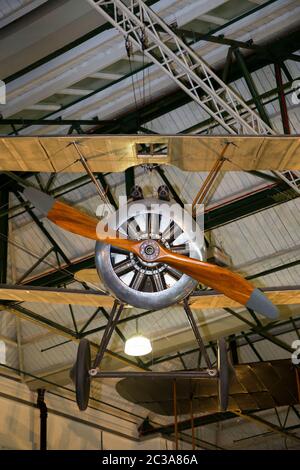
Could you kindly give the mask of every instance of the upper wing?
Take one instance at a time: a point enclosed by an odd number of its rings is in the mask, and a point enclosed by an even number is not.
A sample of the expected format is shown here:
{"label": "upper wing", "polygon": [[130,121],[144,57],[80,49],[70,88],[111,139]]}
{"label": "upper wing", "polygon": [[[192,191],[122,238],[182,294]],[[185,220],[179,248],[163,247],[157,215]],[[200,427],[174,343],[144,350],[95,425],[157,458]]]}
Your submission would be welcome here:
{"label": "upper wing", "polygon": [[[212,164],[221,153],[229,138],[222,136],[197,136],[129,135],[125,136],[113,135],[102,136],[76,136],[76,140],[72,136],[26,137],[1,137],[0,142],[0,171],[67,172],[83,172],[83,166],[78,160],[78,155],[74,146],[74,141],[79,146],[91,169],[94,173],[107,172],[120,172],[132,166],[148,163],[167,164],[174,165],[186,171],[209,171]],[[235,171],[239,168],[246,170],[300,170],[300,142],[298,136],[230,136],[230,141],[235,145],[230,145],[226,153],[227,160],[222,167],[222,171]],[[154,144],[154,153],[150,151],[150,144]]]}

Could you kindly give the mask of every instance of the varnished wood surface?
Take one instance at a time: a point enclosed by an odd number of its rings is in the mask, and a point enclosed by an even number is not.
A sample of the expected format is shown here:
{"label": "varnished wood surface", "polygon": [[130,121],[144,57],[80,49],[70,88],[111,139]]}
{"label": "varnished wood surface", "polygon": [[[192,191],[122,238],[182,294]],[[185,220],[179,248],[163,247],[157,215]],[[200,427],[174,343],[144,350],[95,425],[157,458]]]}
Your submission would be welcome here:
{"label": "varnished wood surface", "polygon": [[101,288],[102,284],[102,279],[99,278],[98,274],[96,269],[84,269],[77,271],[74,275],[74,279],[80,282],[84,282],[88,284],[92,284],[100,288]]}
{"label": "varnished wood surface", "polygon": [[[205,291],[193,294],[190,298],[190,304],[193,309],[235,308],[240,307],[239,303],[229,298],[224,295],[213,290]],[[262,290],[269,299],[276,305],[295,305],[300,304],[300,286],[290,287],[262,288]],[[89,283],[100,286],[101,282],[99,279],[98,274],[96,269],[84,269],[77,272],[74,277],[79,281]]]}
{"label": "varnished wood surface", "polygon": [[[119,172],[136,165],[151,163],[174,165],[185,171],[210,171],[214,163],[221,153],[229,139],[228,136],[158,135],[108,135],[94,136],[82,135],[76,137],[76,142],[93,172]],[[73,136],[11,136],[0,138],[0,171],[61,172],[84,172],[83,166],[79,161],[74,145],[69,145],[75,140]],[[298,135],[284,136],[230,136],[231,144],[226,151],[227,160],[222,167],[222,171],[255,170],[271,170],[300,169],[300,140]],[[139,150],[139,144],[149,144],[151,143],[160,144],[167,149],[167,155],[140,155]]]}
{"label": "varnished wood surface", "polygon": [[96,231],[98,222],[98,219],[86,214],[80,210],[71,206],[60,201],[56,200],[53,206],[47,215],[48,219],[60,227],[70,232],[95,240],[97,240],[97,235]]}
{"label": "varnished wood surface", "polygon": [[56,200],[52,208],[48,213],[47,218],[60,227],[70,232],[94,240],[98,240],[117,247],[138,253],[140,243],[126,238],[113,238],[107,234],[107,232],[99,230],[99,219],[91,216],[78,209],[60,201]]}
{"label": "varnished wood surface", "polygon": [[[20,302],[37,302],[53,304],[68,304],[97,307],[99,306],[108,307],[112,307],[114,299],[110,296],[101,294],[94,290],[86,291],[74,289],[32,287],[31,286],[0,285],[0,300],[6,300]],[[206,291],[198,295],[192,295],[190,298],[190,303],[193,309],[214,309],[226,307],[240,307],[240,304],[214,291]],[[275,290],[263,289],[267,297],[276,305],[300,305],[300,285],[293,287],[276,287]]]}
{"label": "varnished wood surface", "polygon": [[[178,254],[174,253],[160,245],[160,253],[156,259],[166,263],[172,266],[182,272],[190,276],[209,287],[215,289],[243,305],[247,303],[254,289],[251,283],[237,274],[232,272],[227,269]],[[107,237],[107,233],[97,230],[98,220],[66,204],[56,200],[47,217],[53,222],[66,230],[91,239],[100,240],[119,248],[126,249],[139,256],[141,255],[139,251],[142,241],[138,242],[133,240]]]}
{"label": "varnished wood surface", "polygon": [[1,285],[0,290],[0,299],[19,302],[37,302],[53,304],[68,304],[88,306],[97,307],[101,306],[106,307],[112,307],[114,300],[112,297],[100,294],[96,292],[65,289],[61,289],[41,288],[28,286],[24,287],[20,286],[11,286]]}
{"label": "varnished wood surface", "polygon": [[[201,283],[224,294],[233,300],[243,305],[247,303],[254,289],[252,284],[241,276],[225,268],[181,255],[173,252],[160,245],[160,252],[156,260],[164,262],[199,281]],[[140,256],[139,248],[143,242],[137,242],[132,240],[116,239],[111,238],[106,241],[116,247],[125,248]]]}
{"label": "varnished wood surface", "polygon": [[[231,271],[225,268],[175,253],[159,244],[159,251],[157,256],[152,260],[163,262],[175,268],[203,284],[224,294],[231,299],[245,306],[249,300],[251,295],[255,288],[251,283],[238,274]],[[144,241],[139,241],[121,238],[112,238],[107,236],[107,232],[103,229],[99,230],[98,219],[60,201],[56,201],[47,215],[48,219],[55,223],[60,227],[73,233],[95,240],[99,240],[116,247],[128,250],[147,261],[149,260],[140,254],[140,248]]]}
{"label": "varnished wood surface", "polygon": [[[230,308],[235,308],[240,307],[239,303],[227,297],[222,294],[218,294],[213,291],[202,292],[200,296],[196,295],[191,297],[190,300],[191,307],[194,309],[207,309]],[[261,289],[270,300],[271,300],[274,305],[300,305],[300,286],[296,286],[294,287],[290,287],[282,288],[278,287],[273,290],[270,288]]]}
{"label": "varnished wood surface", "polygon": [[158,259],[162,261],[197,280],[201,283],[224,294],[233,300],[243,305],[247,303],[255,287],[241,276],[225,268],[205,262],[200,261],[186,256],[175,253],[161,246],[161,252]]}

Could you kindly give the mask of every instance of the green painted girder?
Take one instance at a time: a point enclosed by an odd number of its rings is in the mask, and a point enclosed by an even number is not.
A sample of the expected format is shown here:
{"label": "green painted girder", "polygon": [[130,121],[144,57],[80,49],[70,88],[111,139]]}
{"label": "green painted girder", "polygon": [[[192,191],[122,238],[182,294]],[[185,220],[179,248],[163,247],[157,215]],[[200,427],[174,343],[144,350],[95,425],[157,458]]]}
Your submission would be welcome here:
{"label": "green painted girder", "polygon": [[205,230],[211,230],[234,221],[258,212],[299,197],[299,195],[283,182],[282,183],[271,185],[262,190],[254,192],[230,203],[214,208],[205,212]]}
{"label": "green painted girder", "polygon": [[24,283],[23,285],[29,284],[28,285],[45,287],[45,286],[49,287],[60,286],[74,281],[74,274],[78,271],[95,267],[95,260],[94,255],[87,257],[63,266],[46,274],[40,276],[33,280]]}
{"label": "green painted girder", "polygon": [[[238,48],[245,49],[250,51],[254,51],[263,56],[269,56],[269,51],[268,46],[255,44],[251,38],[249,41],[241,41],[233,39],[222,34],[217,36],[213,34],[205,34],[182,28],[178,28],[180,29],[175,30],[177,34],[184,38],[182,39],[188,38],[199,41],[205,41],[222,45],[226,45],[232,49]],[[279,60],[282,60],[282,56],[284,56],[288,59],[297,61],[300,61],[300,57],[295,54],[290,54],[286,55],[284,50],[278,48],[278,51],[275,51],[276,56],[273,57]]]}
{"label": "green painted girder", "polygon": [[[40,66],[54,59],[62,54],[67,52],[88,40],[105,31],[114,28],[108,21],[106,23],[96,28],[75,40],[31,64],[15,73],[11,75],[1,79],[8,83],[18,78]],[[279,0],[270,0],[260,5],[254,6],[251,9],[227,22],[225,25],[219,26],[215,28],[207,34],[202,35],[201,40],[211,37],[212,34],[216,33],[220,30],[233,24],[253,14],[260,10]],[[150,7],[158,1],[156,0],[145,0],[145,3]],[[196,40],[200,40],[200,39],[196,38]]]}
{"label": "green painted girder", "polygon": [[[176,109],[192,101],[192,99],[183,91],[179,89],[176,92],[163,97],[148,104],[139,109],[120,117],[112,125],[95,128],[91,133],[134,133],[144,124]],[[251,73],[273,63],[278,55],[281,55],[282,60],[291,53],[300,49],[300,28],[274,42],[268,45],[269,55],[267,56],[254,52],[243,59],[250,74]],[[227,83],[231,83],[239,79],[243,76],[241,69],[238,63],[233,63],[228,72]],[[223,69],[214,71],[222,78]]]}
{"label": "green painted girder", "polygon": [[14,118],[0,118],[0,125],[6,126],[19,125],[23,126],[40,125],[44,125],[48,126],[51,125],[55,126],[59,125],[66,126],[92,126],[97,124],[102,125],[112,125],[114,122],[114,120],[83,119],[77,119],[79,120],[73,119],[46,119],[40,118],[42,119]]}
{"label": "green painted girder", "polygon": [[261,100],[254,80],[253,79],[251,74],[248,69],[246,64],[245,59],[239,48],[235,48],[234,52],[236,59],[241,69],[242,73],[252,97],[257,109],[260,116],[264,121],[267,125],[271,126],[270,120],[265,108]]}
{"label": "green painted girder", "polygon": [[[146,118],[148,111],[148,106],[143,107],[143,109],[130,113],[120,120],[118,120],[116,125],[110,124],[99,131],[97,128],[96,132],[107,133],[127,133],[134,132],[139,129],[142,124],[191,101],[190,97],[180,90],[175,93],[178,100],[175,100],[176,104],[172,107],[172,96],[169,104],[169,97],[158,100],[159,104],[156,109],[159,114],[152,117],[152,113]],[[266,47],[257,49],[254,45],[255,53],[249,57],[255,56],[255,60],[259,65],[254,70],[272,62],[278,58],[282,61],[289,57],[291,53],[299,49],[299,39],[297,36],[298,30]],[[22,70],[4,79],[6,83],[10,82],[73,48],[87,40],[104,31],[113,27],[110,24],[106,23],[66,46],[54,52]],[[265,3],[257,6],[243,14],[229,21],[225,24],[211,31],[200,38],[210,40],[211,36],[220,30],[256,12],[277,1],[278,0],[270,0]],[[150,66],[149,64],[132,73],[130,73],[118,80],[113,82],[114,84]],[[60,109],[63,110],[87,98],[82,97],[69,105]],[[247,66],[252,72],[252,63],[247,59]],[[156,104],[155,102],[149,106],[155,110]],[[234,81],[234,73],[231,72],[231,77],[230,81]],[[156,1],[150,0],[147,4],[150,6]],[[98,93],[102,89],[98,89],[92,93]],[[51,118],[51,113],[43,118]],[[112,84],[104,86],[103,89],[111,86]],[[264,49],[264,54],[261,53],[261,49]],[[197,36],[193,42],[198,41]],[[270,54],[265,54],[267,49]],[[232,67],[235,68],[235,63]]]}
{"label": "green painted girder", "polygon": [[[248,328],[247,333],[242,331],[234,336],[237,342],[237,349],[244,347],[247,343],[256,355],[259,361],[263,361],[262,357],[255,348],[253,345],[266,339],[258,332],[256,332]],[[298,320],[291,317],[290,319],[278,323],[274,323],[268,324],[261,328],[261,331],[266,331],[272,333],[272,339],[285,334],[295,331],[295,320]],[[152,366],[160,364],[165,362],[172,361],[178,359],[178,353],[174,354],[155,358],[151,363]],[[195,347],[191,349],[185,350],[180,353],[183,357],[199,352],[199,348]],[[122,321],[133,321],[137,315],[131,316]],[[100,332],[105,328],[100,326],[97,331]],[[210,345],[206,345],[206,349],[209,349]],[[94,334],[94,331],[90,332]],[[271,340],[268,338],[269,342]]]}

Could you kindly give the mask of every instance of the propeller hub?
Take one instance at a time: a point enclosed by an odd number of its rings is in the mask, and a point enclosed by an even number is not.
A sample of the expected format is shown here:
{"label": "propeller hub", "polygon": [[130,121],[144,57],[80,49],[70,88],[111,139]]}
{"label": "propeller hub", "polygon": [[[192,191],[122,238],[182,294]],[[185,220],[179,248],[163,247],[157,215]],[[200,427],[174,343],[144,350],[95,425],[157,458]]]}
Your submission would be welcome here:
{"label": "propeller hub", "polygon": [[145,240],[140,246],[139,250],[139,254],[142,259],[143,260],[147,262],[151,262],[155,261],[158,256],[159,256],[160,250],[159,244],[154,240]]}

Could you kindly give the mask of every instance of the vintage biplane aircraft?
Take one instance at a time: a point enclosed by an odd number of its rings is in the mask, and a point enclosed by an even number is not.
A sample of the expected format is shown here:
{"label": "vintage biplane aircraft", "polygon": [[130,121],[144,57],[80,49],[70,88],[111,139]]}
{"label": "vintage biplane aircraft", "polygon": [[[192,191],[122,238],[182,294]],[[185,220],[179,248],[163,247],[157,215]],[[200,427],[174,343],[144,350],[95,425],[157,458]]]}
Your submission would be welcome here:
{"label": "vintage biplane aircraft", "polygon": [[[243,306],[260,314],[270,320],[275,320],[278,316],[277,304],[295,303],[295,297],[300,294],[289,289],[272,289],[267,293],[255,287],[239,274],[227,268],[206,262],[205,246],[197,246],[183,217],[171,219],[166,210],[171,203],[166,187],[159,188],[157,199],[144,198],[140,188],[133,188],[133,201],[127,203],[127,210],[138,198],[139,212],[129,216],[130,210],[126,211],[125,216],[120,213],[113,233],[99,230],[99,219],[75,208],[31,186],[25,185],[23,195],[45,217],[62,229],[96,241],[95,258],[97,271],[90,270],[79,273],[77,279],[92,285],[98,285],[101,289],[90,292],[16,286],[0,285],[0,298],[7,301],[28,301],[113,306],[96,356],[92,364],[89,341],[83,338],[79,345],[77,359],[71,374],[76,386],[76,395],[79,408],[83,411],[88,405],[91,378],[144,376],[174,379],[192,378],[218,379],[220,409],[225,410],[228,404],[228,392],[232,368],[228,360],[225,340],[221,338],[219,343],[217,367],[213,367],[207,354],[190,306],[201,308],[224,306]],[[185,171],[210,171],[214,163],[222,157],[222,170],[270,170],[300,169],[300,142],[298,137],[264,136],[154,136],[137,135],[133,136],[95,136],[63,137],[9,137],[0,139],[0,167],[1,171],[60,172],[87,172],[96,185],[101,197],[105,199],[105,195],[93,177],[94,173],[123,171],[130,166],[164,164],[175,165]],[[207,364],[205,369],[190,371],[156,372],[112,372],[101,370],[100,365],[113,332],[125,305],[148,309],[161,309],[179,302],[183,303],[185,312]],[[196,297],[192,295],[199,283],[214,290],[200,291]],[[154,201],[157,209],[152,209]]]}

